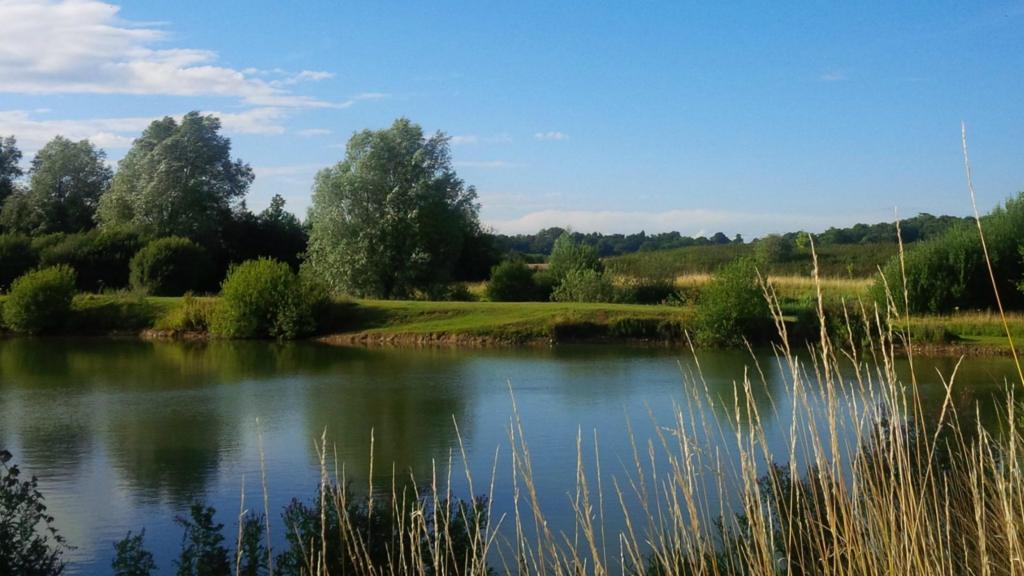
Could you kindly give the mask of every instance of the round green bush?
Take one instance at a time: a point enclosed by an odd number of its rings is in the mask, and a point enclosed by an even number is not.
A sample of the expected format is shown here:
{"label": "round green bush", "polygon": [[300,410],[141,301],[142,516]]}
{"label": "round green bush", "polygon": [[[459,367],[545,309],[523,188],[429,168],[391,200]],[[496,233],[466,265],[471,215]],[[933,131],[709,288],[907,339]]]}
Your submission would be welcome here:
{"label": "round green bush", "polygon": [[137,252],[130,262],[130,280],[132,288],[160,296],[179,296],[189,291],[202,289],[208,277],[209,261],[206,250],[187,238],[173,236],[154,240]]}
{"label": "round green bush", "polygon": [[486,293],[489,300],[499,302],[529,301],[535,298],[537,292],[537,288],[534,282],[534,271],[522,260],[515,259],[513,260],[505,260],[491,269],[491,277],[486,289]]}
{"label": "round green bush", "polygon": [[57,328],[65,322],[71,310],[71,305],[75,292],[76,275],[74,270],[67,266],[60,265],[29,272],[18,278],[12,283],[10,293],[3,306],[3,317],[5,325],[13,331],[34,334]]}
{"label": "round green bush", "polygon": [[311,332],[316,328],[313,313],[317,305],[317,298],[291,269],[287,264],[271,259],[261,258],[244,262],[232,268],[223,283],[219,302],[213,316],[210,328],[212,335],[229,338],[295,338]]}
{"label": "round green bush", "polygon": [[768,337],[772,325],[769,308],[763,292],[758,283],[756,268],[752,260],[744,258],[735,261],[721,268],[701,291],[696,311],[697,339],[701,344],[712,346],[734,346],[742,344],[744,340],[757,341]]}
{"label": "round green bush", "polygon": [[31,239],[24,235],[12,234],[0,235],[0,292],[6,291],[13,280],[35,267],[38,262],[38,254],[32,245]]}

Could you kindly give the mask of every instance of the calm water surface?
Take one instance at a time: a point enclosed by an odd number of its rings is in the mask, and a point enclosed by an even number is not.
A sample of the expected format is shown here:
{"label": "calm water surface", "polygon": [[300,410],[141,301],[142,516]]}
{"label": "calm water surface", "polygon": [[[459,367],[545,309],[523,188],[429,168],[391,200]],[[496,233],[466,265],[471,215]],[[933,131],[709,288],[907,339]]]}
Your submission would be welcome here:
{"label": "calm water surface", "polygon": [[[685,402],[684,375],[693,369],[693,359],[680,350],[596,346],[514,350],[363,350],[311,344],[142,342],[97,340],[0,340],[0,447],[10,450],[25,471],[37,475],[58,527],[76,549],[69,554],[71,574],[107,573],[114,541],[142,527],[162,573],[171,573],[181,534],[172,521],[197,499],[215,506],[228,534],[233,534],[243,479],[249,503],[259,502],[259,434],[261,430],[268,469],[272,521],[291,497],[310,498],[320,475],[314,442],[324,431],[356,485],[368,485],[371,429],[375,446],[374,481],[389,486],[391,470],[427,479],[435,461],[445,469],[450,454],[458,454],[457,423],[479,491],[489,481],[497,450],[498,472],[494,495],[497,514],[507,511],[511,489],[508,429],[512,408],[510,388],[515,392],[534,462],[534,478],[554,525],[569,525],[568,499],[574,487],[577,431],[590,439],[599,434],[604,475],[621,477],[631,456],[625,424],[630,419],[641,442],[652,435],[651,415],[668,423],[673,402]],[[1006,359],[971,359],[960,366],[957,402],[967,407],[977,400],[988,411],[1012,368]],[[704,352],[698,358],[711,393],[731,397],[734,383],[752,361],[748,353]],[[769,390],[754,400],[764,408],[768,438],[783,453],[789,421],[768,411],[767,396],[787,387],[770,355],[762,356]],[[929,403],[938,405],[942,395],[935,369],[949,375],[956,359],[919,359],[916,366]],[[726,409],[708,409],[710,417],[726,421]],[[456,473],[457,490],[466,490]]]}

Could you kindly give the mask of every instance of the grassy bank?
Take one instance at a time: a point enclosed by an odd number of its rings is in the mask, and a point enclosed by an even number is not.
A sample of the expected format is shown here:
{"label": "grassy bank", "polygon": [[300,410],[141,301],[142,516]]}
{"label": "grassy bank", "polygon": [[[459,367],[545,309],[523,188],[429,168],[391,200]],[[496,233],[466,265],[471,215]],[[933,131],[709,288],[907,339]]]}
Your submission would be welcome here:
{"label": "grassy bank", "polygon": [[[604,303],[504,302],[462,302],[343,300],[333,302],[321,319],[320,338],[340,343],[484,345],[585,340],[596,341],[636,341],[683,342],[687,331],[694,332],[695,306],[640,305]],[[188,317],[185,297],[150,297],[122,294],[79,294],[74,299],[71,313],[61,334],[82,335],[137,335],[141,333],[159,337],[205,336],[202,329],[182,327],[180,319]],[[997,314],[966,311],[955,315],[913,316],[910,321],[911,338],[915,343],[931,346],[953,345],[957,351],[1006,348],[1007,340]],[[809,279],[794,277],[772,278],[779,300],[791,324],[814,315],[813,285]],[[845,297],[852,312],[867,286],[866,281],[834,279],[823,281],[823,295],[834,303]],[[1010,329],[1018,343],[1024,342],[1024,314],[1011,314],[1008,318]],[[679,278],[680,286],[696,286],[706,282],[707,276],[690,276]],[[193,299],[206,313],[216,305],[216,297]]]}

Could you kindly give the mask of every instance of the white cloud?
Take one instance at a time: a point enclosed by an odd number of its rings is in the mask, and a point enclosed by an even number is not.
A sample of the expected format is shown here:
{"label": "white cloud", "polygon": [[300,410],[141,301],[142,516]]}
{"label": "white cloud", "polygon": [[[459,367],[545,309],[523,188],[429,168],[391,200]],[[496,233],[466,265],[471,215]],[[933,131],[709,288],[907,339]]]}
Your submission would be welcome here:
{"label": "white cloud", "polygon": [[454,167],[471,168],[495,169],[510,168],[516,166],[516,164],[503,160],[489,160],[485,161],[459,161],[453,162]]}
{"label": "white cloud", "polygon": [[538,132],[534,134],[534,139],[541,141],[563,141],[569,139],[569,135],[559,131],[548,131],[546,132]]}
{"label": "white cloud", "polygon": [[[217,96],[235,98],[254,106],[295,107],[348,107],[350,103],[334,103],[291,93],[273,81],[264,80],[250,71],[215,65],[217,54],[209,50],[186,48],[156,48],[169,37],[158,25],[124,20],[118,16],[119,6],[96,0],[2,0],[0,7],[0,92],[39,94],[72,93],[195,96]],[[330,78],[330,72],[303,71],[291,77],[293,83]]]}
{"label": "white cloud", "polygon": [[489,136],[481,136],[473,134],[452,135],[449,139],[452,144],[457,145],[491,144],[494,143],[509,143],[513,141],[510,135],[502,133]]}
{"label": "white cloud", "polygon": [[[36,112],[20,110],[0,111],[0,135],[15,135],[22,150],[30,155],[58,134],[73,140],[88,139],[101,148],[108,149],[126,149],[156,117],[123,117],[80,119],[39,119]],[[288,115],[285,110],[278,108],[255,108],[237,113],[227,113],[214,111],[204,112],[218,116],[221,120],[224,131],[230,134],[278,134],[286,131],[281,121]]]}
{"label": "white cloud", "polygon": [[[689,235],[700,235],[709,230],[713,232],[722,231],[731,234],[736,232],[753,233],[783,232],[800,229],[816,229],[836,223],[826,217],[795,214],[748,213],[697,209],[673,210],[658,212],[605,210],[599,211],[549,209],[532,212],[516,218],[487,220],[487,224],[504,233],[532,233],[541,229],[555,226],[568,227],[580,232],[632,233],[644,230],[651,233],[677,231]],[[488,205],[485,200],[482,208],[487,209]]]}
{"label": "white cloud", "polygon": [[819,76],[819,80],[826,82],[837,82],[844,81],[848,79],[845,73],[841,71],[836,70],[832,70],[824,73]]}
{"label": "white cloud", "polygon": [[299,136],[306,137],[312,137],[329,135],[333,132],[329,129],[315,128],[308,129],[303,129],[296,132]]}

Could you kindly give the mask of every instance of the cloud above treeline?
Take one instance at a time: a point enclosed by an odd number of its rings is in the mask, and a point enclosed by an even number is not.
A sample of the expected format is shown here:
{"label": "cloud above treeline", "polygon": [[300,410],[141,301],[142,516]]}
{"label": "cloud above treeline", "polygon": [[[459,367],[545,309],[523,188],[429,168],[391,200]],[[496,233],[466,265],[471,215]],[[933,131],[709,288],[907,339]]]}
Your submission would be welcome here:
{"label": "cloud above treeline", "polygon": [[546,209],[528,213],[513,219],[485,219],[485,223],[501,233],[512,234],[534,233],[543,228],[558,227],[567,227],[580,232],[635,233],[642,230],[652,233],[678,231],[686,235],[708,235],[721,231],[731,235],[737,232],[757,235],[775,232],[788,232],[802,229],[817,230],[830,225],[838,225],[834,218],[797,214],[781,214],[751,213],[698,209],[679,209],[663,211],[573,210]]}

